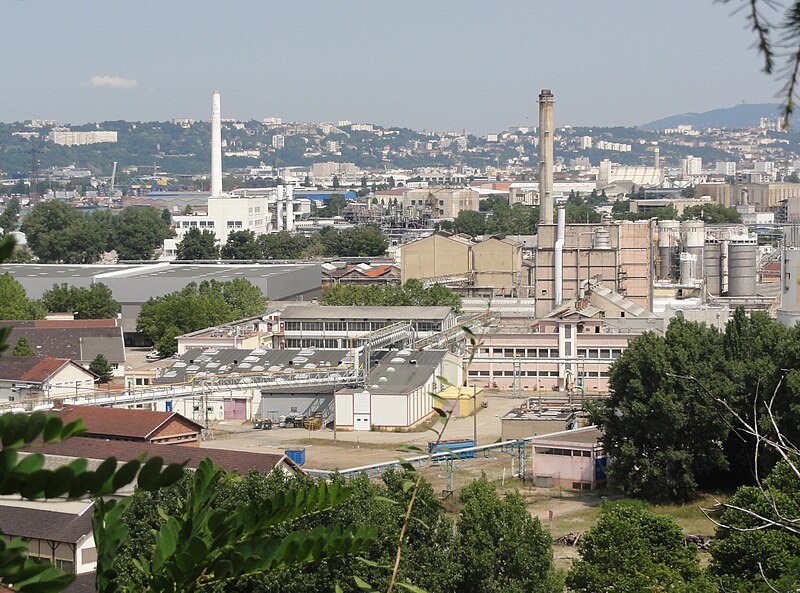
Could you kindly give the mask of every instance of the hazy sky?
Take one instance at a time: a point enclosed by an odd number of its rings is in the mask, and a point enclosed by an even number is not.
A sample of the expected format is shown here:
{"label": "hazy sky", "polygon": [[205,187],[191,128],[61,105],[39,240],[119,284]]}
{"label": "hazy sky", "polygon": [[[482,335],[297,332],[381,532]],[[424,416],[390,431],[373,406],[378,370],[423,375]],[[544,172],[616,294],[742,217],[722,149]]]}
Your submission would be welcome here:
{"label": "hazy sky", "polygon": [[711,0],[157,0],[0,0],[4,24],[0,121],[46,118],[75,123],[112,119],[163,120],[175,117],[209,118],[211,91],[221,89],[223,116],[244,119],[277,116],[287,121],[326,121],[342,119],[423,129],[485,131],[536,123],[536,98],[541,88],[552,88],[556,98],[556,125],[633,125],[672,114],[730,106],[742,102],[773,102],[779,84],[760,72],[761,64],[742,16]]}

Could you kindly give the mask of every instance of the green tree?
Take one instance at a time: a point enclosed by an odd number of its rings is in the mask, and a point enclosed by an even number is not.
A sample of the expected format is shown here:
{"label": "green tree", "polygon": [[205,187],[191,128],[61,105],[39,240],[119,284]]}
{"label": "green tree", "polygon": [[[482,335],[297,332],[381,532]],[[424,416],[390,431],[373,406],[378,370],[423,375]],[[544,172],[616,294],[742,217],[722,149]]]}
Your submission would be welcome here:
{"label": "green tree", "polygon": [[12,197],[8,202],[0,217],[0,228],[5,234],[15,230],[19,219],[20,209],[20,203],[18,197]]}
{"label": "green tree", "polygon": [[220,255],[222,259],[231,260],[256,260],[262,258],[262,249],[257,240],[255,233],[251,230],[244,230],[240,231],[235,231],[229,234],[226,244],[221,248]]}
{"label": "green tree", "polygon": [[608,469],[609,483],[629,495],[655,502],[688,500],[695,496],[699,484],[709,484],[727,471],[729,466],[722,444],[728,436],[728,421],[699,385],[681,376],[714,377],[716,390],[720,393],[728,393],[733,385],[725,372],[726,364],[723,356],[722,337],[715,329],[678,319],[672,321],[663,338],[649,332],[631,340],[628,348],[612,367],[609,379],[610,397],[592,411],[592,418],[604,431],[603,442],[605,449],[614,462]]}
{"label": "green tree", "polygon": [[14,347],[12,353],[13,356],[22,357],[29,357],[36,356],[37,354],[30,344],[25,336],[21,336]]}
{"label": "green tree", "polygon": [[567,224],[582,223],[597,223],[601,221],[601,216],[594,208],[586,204],[565,204],[565,215]]}
{"label": "green tree", "polygon": [[108,384],[113,378],[113,370],[110,363],[104,355],[100,353],[90,362],[89,370],[98,376],[97,383],[102,384]]}
{"label": "green tree", "polygon": [[362,225],[341,231],[326,226],[320,233],[320,240],[324,246],[325,256],[356,257],[367,256],[372,257],[385,255],[389,243],[379,228],[374,225]]}
{"label": "green tree", "polygon": [[343,306],[449,306],[457,312],[461,311],[462,302],[460,297],[447,287],[437,284],[425,289],[418,279],[411,279],[402,285],[376,286],[364,286],[341,284],[330,287],[320,301],[322,305]]}
{"label": "green tree", "polygon": [[216,260],[219,256],[219,248],[216,243],[216,237],[213,231],[207,230],[200,230],[196,227],[190,229],[184,236],[177,246],[177,260]]}
{"label": "green tree", "polygon": [[129,207],[124,209],[116,218],[114,226],[113,246],[121,260],[153,260],[155,250],[160,249],[165,239],[169,237],[170,231],[169,224],[156,209],[150,208]]}
{"label": "green tree", "polygon": [[730,208],[720,204],[710,204],[696,205],[685,208],[679,219],[686,220],[696,219],[705,221],[707,223],[741,223],[742,219],[741,214],[734,208]]}
{"label": "green tree", "polygon": [[121,305],[113,298],[113,294],[108,286],[97,281],[88,288],[71,286],[65,283],[55,285],[43,294],[42,303],[48,312],[73,313],[76,319],[108,319],[115,318],[121,311]]}
{"label": "green tree", "polygon": [[[732,498],[726,501],[725,510],[713,518],[719,523],[711,550],[712,560],[710,568],[726,590],[767,592],[771,590],[768,582],[773,585],[782,582],[780,591],[795,591],[800,583],[800,572],[797,561],[800,556],[800,536],[794,531],[781,528],[781,523],[800,521],[800,481],[786,460],[776,465],[769,476],[763,481],[762,488],[751,486],[740,487]],[[768,521],[776,521],[775,525],[769,526]]]}
{"label": "green tree", "polygon": [[267,301],[259,289],[244,279],[237,279],[230,282],[204,281],[199,284],[191,283],[182,289],[164,296],[151,298],[143,305],[137,321],[137,330],[145,333],[154,343],[160,354],[165,357],[174,354],[177,350],[176,337],[182,334],[244,318],[264,314]]}
{"label": "green tree", "polygon": [[577,593],[639,593],[647,591],[672,591],[678,593],[711,593],[716,590],[700,567],[696,547],[685,546],[683,532],[671,517],[656,514],[643,503],[627,502],[607,503],[603,504],[600,519],[579,542],[580,559],[574,563],[567,576],[568,589]]}
{"label": "green tree", "polygon": [[42,263],[95,263],[106,249],[112,229],[106,225],[99,224],[97,218],[85,216],[76,209],[55,200],[37,203],[23,222],[21,229],[26,235],[31,251]]}
{"label": "green tree", "polygon": [[340,183],[339,179],[337,175],[334,175],[333,178],[332,182],[332,186],[334,189],[338,189],[340,187]]}
{"label": "green tree", "polygon": [[5,273],[0,276],[0,320],[17,320],[38,319],[44,317],[45,312],[39,302],[28,300],[25,288],[9,274]]}
{"label": "green tree", "polygon": [[256,239],[261,253],[261,257],[265,259],[300,259],[306,257],[306,251],[312,240],[306,236],[301,234],[292,234],[287,231],[279,231],[281,232],[261,235]]}
{"label": "green tree", "polygon": [[459,591],[467,593],[555,593],[562,590],[562,584],[553,565],[551,537],[536,518],[532,518],[520,494],[506,494],[504,498],[498,497],[494,486],[483,476],[464,488],[459,498],[462,507],[458,523],[458,557],[463,565],[464,577]]}
{"label": "green tree", "polygon": [[164,208],[161,212],[161,218],[167,225],[171,225],[172,223],[172,216],[170,210],[166,208]]}
{"label": "green tree", "polygon": [[486,234],[487,228],[487,216],[480,212],[463,210],[457,215],[453,222],[454,230],[458,233],[463,233],[474,237]]}

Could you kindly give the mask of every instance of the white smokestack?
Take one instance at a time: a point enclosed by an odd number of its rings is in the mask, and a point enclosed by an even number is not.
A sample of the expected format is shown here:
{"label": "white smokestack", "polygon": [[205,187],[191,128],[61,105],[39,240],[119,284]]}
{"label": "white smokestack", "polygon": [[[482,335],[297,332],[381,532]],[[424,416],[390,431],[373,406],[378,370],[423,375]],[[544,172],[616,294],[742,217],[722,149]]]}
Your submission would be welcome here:
{"label": "white smokestack", "polygon": [[284,187],[280,184],[277,188],[276,199],[276,227],[278,231],[283,230],[284,226],[284,218],[283,220],[284,212],[283,206],[284,196]]}
{"label": "white smokestack", "polygon": [[554,287],[555,307],[560,306],[563,301],[563,250],[565,239],[565,209],[559,206],[557,220],[557,233],[554,248]]}
{"label": "white smokestack", "polygon": [[286,197],[286,230],[290,231],[294,231],[294,223],[293,200],[293,186],[289,185],[285,187]]}
{"label": "white smokestack", "polygon": [[219,91],[215,90],[212,96],[212,145],[211,150],[212,154],[211,171],[211,196],[216,197],[222,195],[222,156],[221,133],[221,120],[220,97]]}

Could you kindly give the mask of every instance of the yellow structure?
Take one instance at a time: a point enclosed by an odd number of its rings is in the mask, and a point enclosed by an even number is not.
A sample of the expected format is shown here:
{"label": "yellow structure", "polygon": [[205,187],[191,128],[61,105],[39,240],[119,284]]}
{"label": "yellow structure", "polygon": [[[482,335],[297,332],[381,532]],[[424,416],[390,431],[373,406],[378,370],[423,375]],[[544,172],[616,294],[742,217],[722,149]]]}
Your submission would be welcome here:
{"label": "yellow structure", "polygon": [[482,407],[484,399],[484,393],[483,389],[477,389],[473,387],[463,387],[449,386],[437,395],[442,398],[447,402],[444,406],[446,412],[453,410],[452,417],[464,417],[473,415],[478,408]]}
{"label": "yellow structure", "polygon": [[472,267],[472,256],[471,247],[475,243],[465,236],[446,233],[435,233],[427,237],[401,246],[401,259],[402,263],[401,278],[403,283],[412,278],[419,279],[468,274]]}

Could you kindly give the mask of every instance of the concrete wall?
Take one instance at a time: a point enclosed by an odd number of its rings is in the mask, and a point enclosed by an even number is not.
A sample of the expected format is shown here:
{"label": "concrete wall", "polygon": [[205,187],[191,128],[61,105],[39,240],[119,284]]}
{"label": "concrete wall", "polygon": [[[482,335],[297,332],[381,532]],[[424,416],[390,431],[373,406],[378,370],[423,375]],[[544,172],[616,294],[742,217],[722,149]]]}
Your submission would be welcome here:
{"label": "concrete wall", "polygon": [[[573,451],[573,456],[543,454],[538,452],[551,446],[541,446],[537,444],[534,448],[534,453],[532,462],[534,476],[552,476],[552,487],[559,486],[571,489],[574,482],[594,482],[594,457],[575,456]],[[572,448],[565,444],[563,448]]]}
{"label": "concrete wall", "polygon": [[470,271],[472,267],[470,244],[438,234],[401,246],[402,265],[401,276],[402,283],[411,278],[422,278],[458,274],[464,274]]}
{"label": "concrete wall", "polygon": [[528,296],[519,294],[519,289],[523,283],[522,272],[522,249],[520,244],[513,242],[492,237],[472,247],[475,282],[475,287],[492,287],[494,296]]}

